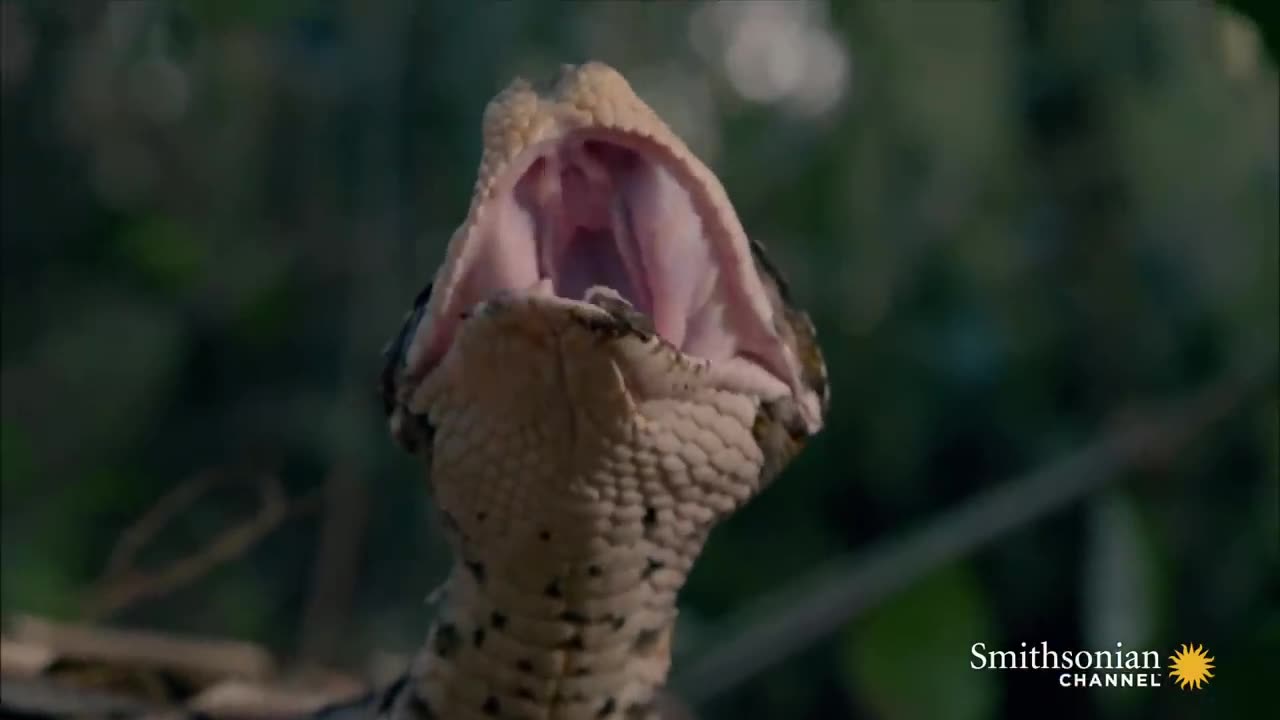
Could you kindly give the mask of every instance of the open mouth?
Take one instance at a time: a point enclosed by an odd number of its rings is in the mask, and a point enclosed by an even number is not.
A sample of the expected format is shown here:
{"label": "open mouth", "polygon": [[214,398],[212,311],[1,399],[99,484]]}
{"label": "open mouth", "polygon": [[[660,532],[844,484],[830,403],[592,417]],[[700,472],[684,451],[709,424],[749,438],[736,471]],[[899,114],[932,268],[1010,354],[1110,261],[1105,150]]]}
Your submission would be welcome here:
{"label": "open mouth", "polygon": [[724,218],[733,208],[707,194],[687,169],[645,138],[616,131],[582,130],[527,148],[509,163],[491,186],[477,188],[483,199],[472,206],[470,218],[453,237],[422,324],[417,330],[407,358],[411,374],[421,376],[435,366],[449,349],[462,319],[474,305],[504,292],[549,293],[578,302],[592,286],[612,288],[637,311],[650,318],[657,334],[684,354],[732,366],[751,364],[753,373],[765,372],[772,387],[798,387],[798,361],[778,333],[776,286],[763,276],[744,236],[729,229]]}
{"label": "open mouth", "polygon": [[[619,148],[592,141],[573,144],[536,158],[515,186],[516,201],[533,220],[532,233],[536,255],[536,270],[540,278],[545,278],[551,292],[566,298],[581,298],[588,287],[599,284],[613,289],[639,311],[654,316],[654,289],[648,267],[656,264],[651,247],[641,248],[627,203],[616,200],[622,188],[639,171],[637,156]],[[527,243],[526,237],[513,240]],[[670,327],[663,335],[670,338]]]}

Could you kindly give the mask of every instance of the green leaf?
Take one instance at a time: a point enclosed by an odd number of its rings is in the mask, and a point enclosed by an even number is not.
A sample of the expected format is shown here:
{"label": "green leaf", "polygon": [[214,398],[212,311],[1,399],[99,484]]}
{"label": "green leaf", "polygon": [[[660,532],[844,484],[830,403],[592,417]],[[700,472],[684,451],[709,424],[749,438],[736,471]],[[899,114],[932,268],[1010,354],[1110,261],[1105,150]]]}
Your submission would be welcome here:
{"label": "green leaf", "polygon": [[998,673],[976,672],[969,667],[969,649],[975,642],[993,643],[988,606],[980,584],[967,566],[961,565],[944,568],[872,612],[847,632],[844,664],[864,702],[874,708],[876,716],[892,720],[924,720],[944,717],[956,720],[987,718],[993,714],[998,697],[1000,680]]}

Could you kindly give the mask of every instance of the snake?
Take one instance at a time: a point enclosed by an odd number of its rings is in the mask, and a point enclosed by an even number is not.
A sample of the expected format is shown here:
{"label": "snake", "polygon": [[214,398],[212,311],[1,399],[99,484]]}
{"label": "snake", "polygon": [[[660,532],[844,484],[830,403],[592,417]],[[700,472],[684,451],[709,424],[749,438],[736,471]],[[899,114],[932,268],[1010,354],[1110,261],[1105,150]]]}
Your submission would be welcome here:
{"label": "snake", "polygon": [[418,459],[453,558],[425,644],[387,713],[392,718],[590,720],[657,718],[669,669],[679,594],[712,529],[767,487],[822,427],[830,399],[827,371],[813,324],[758,241],[749,238],[720,180],[611,66],[591,62],[562,66],[553,80],[539,87],[519,77],[487,103],[482,122],[483,148],[469,209],[448,242],[442,263],[386,348],[380,390],[392,439]]}

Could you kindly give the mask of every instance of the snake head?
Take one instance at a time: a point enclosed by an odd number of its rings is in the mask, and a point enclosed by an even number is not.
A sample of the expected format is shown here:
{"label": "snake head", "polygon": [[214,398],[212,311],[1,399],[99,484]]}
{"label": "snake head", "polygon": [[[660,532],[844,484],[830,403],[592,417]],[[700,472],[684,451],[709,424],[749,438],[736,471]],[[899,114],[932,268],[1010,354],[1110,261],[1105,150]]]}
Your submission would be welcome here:
{"label": "snake head", "polygon": [[749,391],[774,407],[783,406],[787,433],[799,440],[820,430],[829,399],[825,366],[809,317],[795,307],[784,282],[758,243],[749,240],[720,181],[634,92],[619,73],[600,63],[564,67],[546,95],[519,79],[493,99],[485,113],[483,157],[468,216],[449,241],[446,258],[424,300],[408,318],[385,374],[384,391],[390,414],[437,367],[454,346],[460,327],[479,304],[504,294],[536,291],[588,305],[587,290],[607,286],[672,349],[723,368],[737,368]]}

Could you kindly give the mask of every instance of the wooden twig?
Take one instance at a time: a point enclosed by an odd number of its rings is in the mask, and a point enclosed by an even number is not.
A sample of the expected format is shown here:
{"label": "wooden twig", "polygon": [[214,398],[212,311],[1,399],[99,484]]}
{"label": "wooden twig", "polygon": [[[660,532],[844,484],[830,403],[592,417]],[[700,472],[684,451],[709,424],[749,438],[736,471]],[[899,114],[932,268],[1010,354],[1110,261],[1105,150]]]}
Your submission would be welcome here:
{"label": "wooden twig", "polygon": [[339,464],[332,471],[324,486],[323,510],[312,575],[312,583],[303,615],[298,654],[300,659],[307,662],[334,660],[345,621],[348,616],[360,569],[364,536],[368,512],[367,487],[347,468]]}
{"label": "wooden twig", "polygon": [[56,652],[44,644],[0,636],[0,677],[36,677],[47,670],[57,658]]}
{"label": "wooden twig", "polygon": [[41,648],[54,658],[90,662],[104,662],[123,667],[161,668],[208,681],[228,677],[259,681],[272,677],[276,672],[275,661],[266,650],[252,643],[221,639],[168,634],[145,631],[62,623],[29,616],[19,616],[11,621],[7,642],[32,648]]}
{"label": "wooden twig", "polygon": [[729,631],[706,645],[713,649],[684,663],[677,660],[677,674],[673,683],[681,697],[697,706],[727,692],[842,627],[852,619],[935,570],[1084,497],[1093,490],[1135,468],[1165,462],[1210,427],[1268,389],[1275,389],[1278,361],[1273,351],[1228,373],[1206,387],[1174,403],[1164,412],[1138,414],[1119,422],[1091,445],[1054,461],[1040,469],[995,488],[932,520],[919,530],[864,553],[840,559],[771,597],[766,597],[724,625]]}
{"label": "wooden twig", "polygon": [[102,583],[91,593],[84,607],[84,615],[91,620],[104,618],[144,599],[162,596],[198,580],[214,569],[241,556],[289,517],[314,511],[319,507],[320,495],[316,490],[292,499],[287,497],[278,479],[270,477],[259,485],[261,497],[258,511],[249,519],[223,531],[197,551],[157,570],[139,570],[131,564],[143,545],[206,489],[199,483],[192,483],[193,487],[166,496],[134,526],[118,546]]}
{"label": "wooden twig", "polygon": [[180,483],[157,501],[136,521],[120,535],[106,564],[100,583],[104,583],[122,574],[134,565],[138,554],[157,534],[222,480],[223,476],[215,471],[205,470]]}
{"label": "wooden twig", "polygon": [[44,678],[0,677],[0,709],[4,717],[27,718],[71,718],[94,717],[140,718],[159,717],[162,709],[150,703],[104,691],[84,688],[68,688],[54,681]]}

